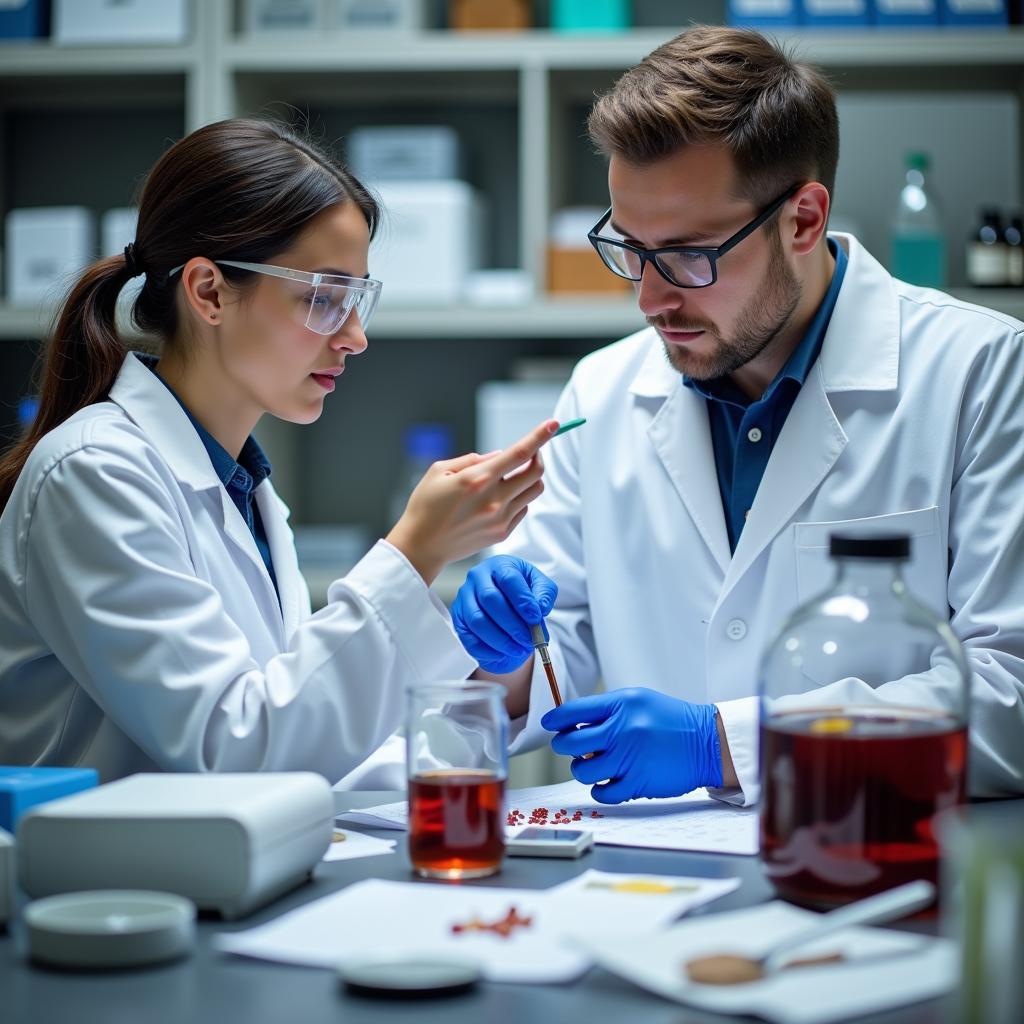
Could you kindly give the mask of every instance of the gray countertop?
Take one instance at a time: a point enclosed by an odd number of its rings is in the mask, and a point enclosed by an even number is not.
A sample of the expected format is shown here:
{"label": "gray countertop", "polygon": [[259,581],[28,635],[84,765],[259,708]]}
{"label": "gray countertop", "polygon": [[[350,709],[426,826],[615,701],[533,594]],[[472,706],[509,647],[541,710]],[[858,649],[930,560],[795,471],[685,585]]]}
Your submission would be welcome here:
{"label": "gray countertop", "polygon": [[[372,833],[399,839],[397,855],[319,864],[311,881],[242,921],[226,923],[214,917],[200,919],[197,949],[188,959],[158,967],[97,973],[51,970],[27,962],[24,935],[16,923],[13,934],[0,935],[0,1021],[23,1024],[119,1024],[123,1022],[211,1024],[279,1022],[290,1024],[358,1024],[415,1017],[420,1022],[510,1024],[528,1021],[625,1021],[642,1014],[644,1024],[720,1021],[724,1018],[688,1009],[649,994],[598,968],[570,985],[521,985],[486,983],[463,995],[413,1001],[372,999],[347,994],[331,972],[238,958],[212,950],[209,941],[219,931],[247,929],[366,877],[413,881],[401,833]],[[501,875],[477,884],[544,889],[589,868],[616,871],[741,878],[741,888],[708,906],[706,913],[756,904],[772,897],[757,858],[710,855],[601,846],[575,861],[525,858],[507,859]],[[934,1000],[870,1018],[876,1024],[936,1024],[943,1020],[943,1000]],[[399,798],[395,793],[336,793],[337,809],[371,805]],[[907,926],[918,931],[935,931],[935,922],[915,922]],[[1024,802],[1014,801],[1018,813]]]}

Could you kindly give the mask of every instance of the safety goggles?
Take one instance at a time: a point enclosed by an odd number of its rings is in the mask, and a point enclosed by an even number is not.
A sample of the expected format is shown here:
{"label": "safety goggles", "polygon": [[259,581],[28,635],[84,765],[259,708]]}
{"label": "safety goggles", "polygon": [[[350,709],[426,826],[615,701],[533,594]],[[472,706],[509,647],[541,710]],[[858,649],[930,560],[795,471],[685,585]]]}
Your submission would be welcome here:
{"label": "safety goggles", "polygon": [[[304,323],[307,328],[321,335],[332,335],[340,329],[355,309],[362,330],[367,329],[380,297],[382,283],[375,279],[306,272],[277,266],[222,259],[216,259],[215,263],[280,279],[290,282],[289,288],[304,314]],[[170,277],[184,268],[184,263],[170,271]]]}
{"label": "safety goggles", "polygon": [[651,262],[665,280],[676,287],[687,288],[700,288],[709,286],[717,281],[717,261],[729,251],[764,224],[801,187],[798,183],[777,198],[756,217],[718,247],[671,246],[647,250],[627,242],[620,236],[600,233],[609,226],[612,210],[608,209],[602,218],[588,234],[588,238],[607,267],[618,276],[636,282],[641,280],[646,263]]}

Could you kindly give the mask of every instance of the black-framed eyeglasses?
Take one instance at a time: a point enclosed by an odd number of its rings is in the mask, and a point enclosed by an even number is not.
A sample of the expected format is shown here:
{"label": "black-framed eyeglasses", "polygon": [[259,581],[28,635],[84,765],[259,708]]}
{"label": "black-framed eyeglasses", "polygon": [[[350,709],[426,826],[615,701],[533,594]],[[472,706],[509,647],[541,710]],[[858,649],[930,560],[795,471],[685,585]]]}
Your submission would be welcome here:
{"label": "black-framed eyeglasses", "polygon": [[600,233],[609,223],[612,212],[611,206],[587,236],[605,264],[616,275],[635,282],[641,280],[646,263],[650,261],[668,283],[680,288],[702,288],[717,282],[717,261],[767,221],[789,199],[803,186],[797,183],[773,201],[751,221],[717,247],[670,246],[656,249],[646,249],[627,242],[621,238],[611,237]]}

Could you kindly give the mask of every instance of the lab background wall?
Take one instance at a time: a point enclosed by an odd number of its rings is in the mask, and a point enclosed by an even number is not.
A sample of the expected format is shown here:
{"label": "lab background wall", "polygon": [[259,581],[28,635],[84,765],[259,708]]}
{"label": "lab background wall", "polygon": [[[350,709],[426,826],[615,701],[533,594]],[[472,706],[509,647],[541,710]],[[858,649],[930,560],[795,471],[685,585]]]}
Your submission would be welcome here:
{"label": "lab background wall", "polygon": [[[0,215],[29,206],[83,205],[95,213],[131,204],[145,172],[171,142],[203,123],[234,114],[259,113],[302,119],[323,140],[343,144],[354,128],[371,125],[447,125],[456,131],[463,153],[464,175],[483,199],[483,267],[524,270],[534,294],[509,306],[388,307],[387,289],[365,354],[353,359],[319,422],[306,428],[268,421],[257,430],[296,525],[354,526],[367,544],[387,529],[389,503],[399,483],[404,433],[414,423],[443,423],[451,429],[455,452],[478,446],[477,390],[483,382],[541,377],[559,381],[580,356],[644,325],[627,293],[549,295],[545,289],[550,224],[564,207],[607,206],[606,166],[592,151],[583,127],[591,100],[648,51],[690,22],[725,22],[725,0],[634,0],[634,28],[611,34],[574,35],[541,28],[498,36],[447,32],[448,4],[426,0],[426,32],[402,36],[246,36],[241,1],[189,0],[190,34],[178,47],[57,47],[46,41],[0,45]],[[907,151],[929,152],[947,240],[951,291],[1024,317],[1024,298],[1019,289],[967,290],[962,250],[984,204],[1017,211],[1022,204],[1024,29],[1011,28],[917,31],[900,36],[878,30],[789,30],[786,42],[826,67],[839,92],[841,154],[833,216],[836,227],[850,227],[884,263]],[[56,288],[44,304],[27,310],[0,299],[0,446],[16,437],[18,400],[33,393],[31,367],[59,293]],[[564,776],[565,766],[542,752],[515,760],[513,783],[530,784]],[[442,595],[449,600],[466,567],[462,565],[441,580]],[[549,24],[550,3],[531,5],[534,25]],[[325,569],[310,572],[314,593],[322,592]],[[401,224],[385,221],[385,232],[399,240]]]}

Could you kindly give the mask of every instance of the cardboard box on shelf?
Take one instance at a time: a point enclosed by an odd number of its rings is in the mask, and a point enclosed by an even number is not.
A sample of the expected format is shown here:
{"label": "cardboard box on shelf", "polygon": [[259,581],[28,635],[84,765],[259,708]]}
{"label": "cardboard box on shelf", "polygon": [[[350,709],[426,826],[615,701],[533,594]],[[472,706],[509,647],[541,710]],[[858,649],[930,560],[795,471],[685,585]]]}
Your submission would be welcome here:
{"label": "cardboard box on shelf", "polygon": [[547,252],[547,290],[553,294],[570,294],[589,293],[628,294],[632,289],[632,283],[611,273],[592,248],[568,248],[551,244]]}
{"label": "cardboard box on shelf", "polygon": [[503,0],[499,3],[489,0],[449,0],[449,27],[454,30],[518,30],[527,29],[532,26],[531,5],[527,0]]}

